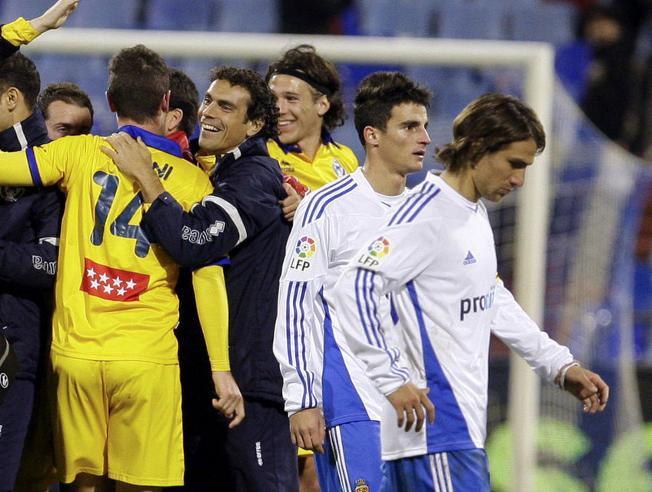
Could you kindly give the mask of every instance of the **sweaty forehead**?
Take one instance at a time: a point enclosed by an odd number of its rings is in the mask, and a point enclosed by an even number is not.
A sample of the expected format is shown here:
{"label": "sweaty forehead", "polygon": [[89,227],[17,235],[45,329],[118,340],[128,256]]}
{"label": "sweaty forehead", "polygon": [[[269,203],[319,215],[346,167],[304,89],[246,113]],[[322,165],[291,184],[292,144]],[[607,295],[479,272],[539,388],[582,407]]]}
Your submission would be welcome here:
{"label": "sweaty forehead", "polygon": [[242,106],[246,107],[249,103],[250,99],[250,95],[248,90],[238,85],[231,85],[231,83],[225,80],[218,79],[212,82],[207,91],[207,93],[214,101],[225,101],[230,103],[235,106]]}
{"label": "sweaty forehead", "polygon": [[277,74],[272,77],[269,82],[269,86],[274,93],[278,94],[288,92],[300,94],[305,93],[310,93],[311,91],[310,85],[306,82],[296,77],[285,74]]}
{"label": "sweaty forehead", "polygon": [[428,115],[425,106],[414,103],[408,102],[407,103],[403,103],[393,106],[391,113],[390,120],[395,122],[412,121],[416,121],[424,123],[428,122]]}

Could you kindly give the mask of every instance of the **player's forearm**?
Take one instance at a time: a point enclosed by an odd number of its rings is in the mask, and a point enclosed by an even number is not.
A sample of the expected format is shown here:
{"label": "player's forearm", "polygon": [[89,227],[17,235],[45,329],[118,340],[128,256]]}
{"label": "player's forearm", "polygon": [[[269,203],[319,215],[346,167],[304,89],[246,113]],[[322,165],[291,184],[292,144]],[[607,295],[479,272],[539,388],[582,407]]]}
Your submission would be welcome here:
{"label": "player's forearm", "polygon": [[193,287],[198,315],[206,344],[212,371],[230,371],[229,352],[229,319],[226,287],[222,267],[218,266],[210,266],[193,271]]}

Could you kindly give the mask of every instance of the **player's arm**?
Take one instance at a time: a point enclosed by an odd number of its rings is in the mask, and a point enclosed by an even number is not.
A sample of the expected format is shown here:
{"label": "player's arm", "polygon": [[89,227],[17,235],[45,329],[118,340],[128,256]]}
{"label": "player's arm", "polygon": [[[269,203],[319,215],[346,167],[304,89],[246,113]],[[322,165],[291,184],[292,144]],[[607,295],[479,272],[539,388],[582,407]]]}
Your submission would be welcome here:
{"label": "player's arm", "polygon": [[559,344],[550,338],[523,310],[515,300],[513,296],[500,280],[497,280],[494,301],[496,312],[490,330],[509,347],[526,361],[539,376],[548,381],[560,385],[583,402],[585,411],[593,413],[604,409],[608,400],[609,388],[598,375],[576,364],[568,348]]}
{"label": "player's arm", "polygon": [[244,401],[240,391],[230,371],[229,352],[229,321],[227,291],[222,267],[218,265],[212,265],[193,271],[193,287],[198,315],[207,348],[215,391],[218,398],[213,400],[213,406],[231,420],[229,427],[234,428],[245,418]]}
{"label": "player's arm", "polygon": [[[273,182],[271,176],[252,176],[247,169],[233,172],[228,183],[221,183],[187,214],[173,196],[164,191],[157,175],[152,168],[151,155],[141,140],[136,141],[127,134],[121,133],[107,139],[114,149],[102,148],[104,152],[111,157],[119,168],[138,183],[146,203],[152,199],[151,205],[143,217],[141,225],[151,239],[162,246],[176,262],[183,266],[196,267],[206,265],[228,255],[233,248],[263,229],[280,215],[281,211],[273,191],[279,184]],[[198,241],[193,238],[204,235],[211,236],[210,241]]]}
{"label": "player's arm", "polygon": [[[328,243],[324,239],[323,228],[328,226],[324,218],[301,228],[303,213],[306,208],[301,206],[288,241],[280,283],[273,349],[279,364],[283,380],[283,394],[286,411],[290,417],[290,430],[293,443],[305,449],[322,452],[325,435],[325,425],[322,410],[321,371],[323,359],[318,360],[312,349],[313,346],[323,344],[323,328],[315,317],[315,303],[319,301],[324,280],[328,267]],[[316,351],[323,355],[323,348]]]}
{"label": "player's arm", "polygon": [[[420,430],[427,416],[430,422],[434,421],[434,407],[427,396],[427,389],[420,389],[410,382],[410,372],[400,358],[400,348],[391,344],[391,338],[385,337],[379,307],[383,297],[387,292],[405,288],[429,263],[433,250],[418,246],[425,243],[418,238],[423,234],[428,234],[429,225],[411,223],[397,226],[385,226],[367,242],[351,260],[340,277],[334,289],[338,312],[348,344],[356,355],[366,365],[366,373],[396,409],[399,427],[407,422],[406,431],[416,424],[415,429]],[[435,248],[436,241],[432,239],[428,244]]]}
{"label": "player's arm", "polygon": [[50,189],[42,193],[39,200],[33,204],[30,219],[36,234],[35,241],[24,242],[0,240],[0,281],[36,288],[50,288],[54,283],[56,271],[60,224],[63,206],[62,197],[56,189]]}
{"label": "player's arm", "polygon": [[64,24],[68,17],[77,7],[79,0],[59,0],[40,16],[27,21],[22,17],[1,27],[0,52],[0,59],[6,58],[18,50],[21,45],[29,43],[41,34],[49,30],[57,28]]}

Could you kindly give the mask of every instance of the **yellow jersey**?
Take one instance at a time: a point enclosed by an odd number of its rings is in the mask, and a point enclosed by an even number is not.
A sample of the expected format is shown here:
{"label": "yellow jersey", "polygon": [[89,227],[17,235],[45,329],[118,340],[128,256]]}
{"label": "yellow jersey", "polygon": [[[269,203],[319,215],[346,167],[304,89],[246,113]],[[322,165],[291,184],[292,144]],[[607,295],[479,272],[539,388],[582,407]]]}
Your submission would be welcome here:
{"label": "yellow jersey", "polygon": [[[150,243],[140,226],[143,210],[143,202],[137,188],[100,149],[108,144],[100,136],[86,135],[62,138],[40,147],[29,148],[22,152],[0,153],[0,182],[15,185],[58,185],[66,194],[66,204],[62,223],[58,273],[56,278],[52,350],[66,356],[98,360],[141,360],[166,364],[177,363],[177,343],[173,331],[178,322],[178,301],[175,291],[179,268],[160,246]],[[205,172],[183,159],[176,143],[136,127],[128,126],[120,128],[135,137],[140,136],[151,151],[155,168],[166,191],[170,192],[186,210],[212,191],[212,186]]]}
{"label": "yellow jersey", "polygon": [[353,172],[358,166],[358,160],[351,149],[341,144],[335,143],[328,133],[324,132],[321,143],[313,160],[309,160],[297,145],[285,145],[274,139],[268,140],[267,146],[270,156],[279,162],[282,172],[286,175],[293,176],[313,191],[343,175]]}

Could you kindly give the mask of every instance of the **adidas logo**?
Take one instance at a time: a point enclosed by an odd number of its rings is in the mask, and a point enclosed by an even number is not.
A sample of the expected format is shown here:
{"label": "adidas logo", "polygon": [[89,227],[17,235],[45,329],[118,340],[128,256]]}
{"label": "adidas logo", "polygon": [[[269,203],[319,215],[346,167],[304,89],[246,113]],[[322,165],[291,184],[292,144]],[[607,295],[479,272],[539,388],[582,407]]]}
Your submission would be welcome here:
{"label": "adidas logo", "polygon": [[477,262],[476,258],[473,255],[470,250],[469,250],[463,262],[464,265],[467,265],[472,264]]}

